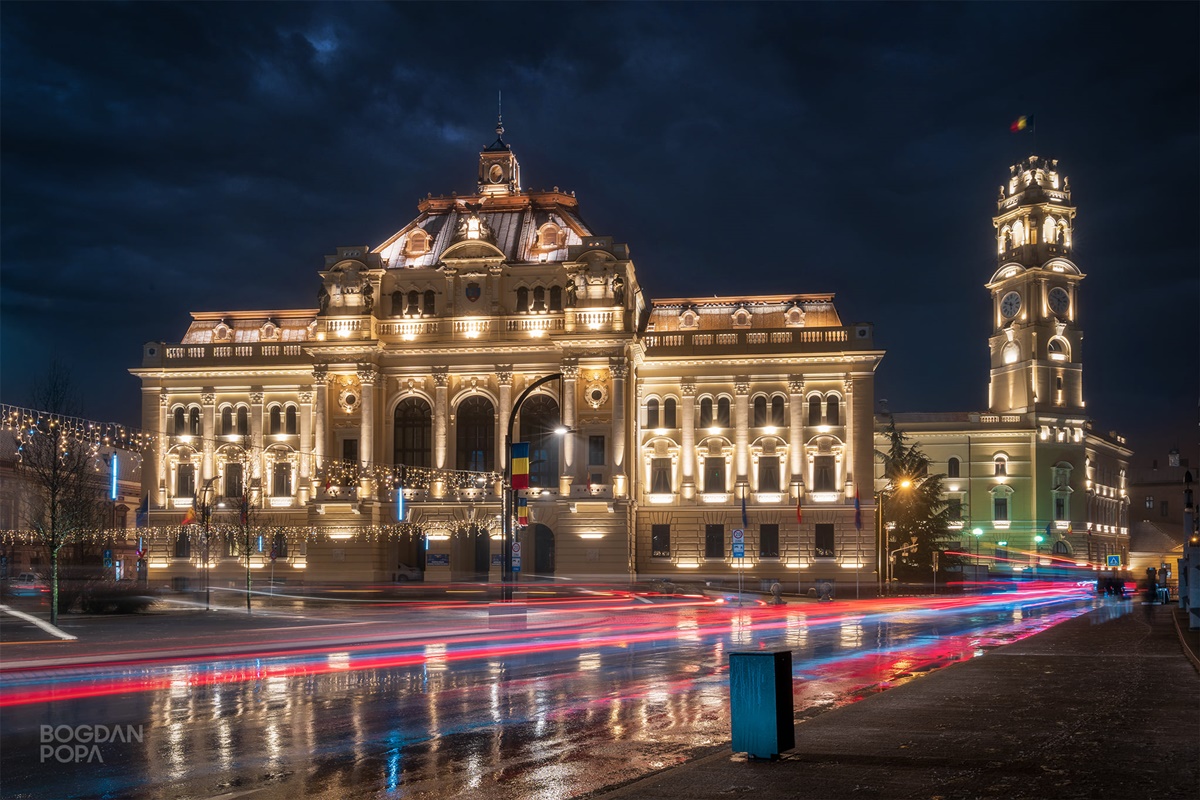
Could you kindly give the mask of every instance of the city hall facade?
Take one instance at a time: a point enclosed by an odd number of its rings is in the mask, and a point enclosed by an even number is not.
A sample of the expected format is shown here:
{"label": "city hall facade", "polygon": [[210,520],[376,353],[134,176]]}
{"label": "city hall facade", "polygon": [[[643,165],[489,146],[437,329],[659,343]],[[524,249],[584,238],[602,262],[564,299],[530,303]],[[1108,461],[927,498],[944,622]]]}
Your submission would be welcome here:
{"label": "city hall facade", "polygon": [[[627,245],[587,227],[573,192],[524,190],[517,159],[497,127],[497,140],[479,154],[477,191],[473,195],[426,196],[414,219],[377,247],[338,247],[320,270],[316,308],[196,313],[181,340],[146,343],[136,374],[143,385],[142,427],[159,435],[142,468],[151,529],[171,531],[197,503],[210,525],[254,535],[210,549],[207,565],[213,585],[236,584],[249,562],[291,582],[392,581],[415,565],[428,581],[501,579],[501,518],[506,433],[530,445],[527,523],[516,528],[522,578],[590,580],[780,578],[874,580],[875,554],[871,524],[874,373],[882,357],[869,324],[844,324],[827,292],[715,298],[696,286],[692,297],[651,300],[643,292]],[[194,524],[152,539],[146,556],[152,581],[189,585],[203,559]],[[862,509],[856,526],[855,497],[861,481]]]}

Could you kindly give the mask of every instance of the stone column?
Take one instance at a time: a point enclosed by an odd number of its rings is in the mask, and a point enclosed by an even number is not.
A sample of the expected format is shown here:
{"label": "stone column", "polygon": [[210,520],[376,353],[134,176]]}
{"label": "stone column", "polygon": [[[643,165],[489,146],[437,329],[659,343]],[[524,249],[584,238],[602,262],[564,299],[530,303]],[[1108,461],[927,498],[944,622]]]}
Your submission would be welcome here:
{"label": "stone column", "polygon": [[854,443],[856,432],[854,427],[852,377],[848,374],[844,376],[843,419],[845,434],[844,441],[845,489],[847,501],[852,499],[854,494],[854,482],[856,481],[854,456],[855,452]]}
{"label": "stone column", "polygon": [[512,394],[513,368],[511,364],[498,365],[496,374],[499,387],[499,407],[497,411],[498,428],[496,434],[496,444],[498,449],[497,468],[500,472],[504,470],[507,462],[508,454],[505,450],[504,439],[512,410]]}
{"label": "stone column", "polygon": [[206,388],[201,395],[201,403],[203,408],[201,437],[203,450],[202,479],[197,488],[202,487],[205,482],[215,477],[214,460],[216,437],[215,394],[211,388]]}
{"label": "stone column", "polygon": [[373,498],[373,470],[375,466],[374,452],[374,399],[376,384],[379,374],[373,366],[360,363],[357,370],[360,386],[361,401],[360,414],[359,460],[361,465],[360,476],[360,499]]}
{"label": "stone column", "polygon": [[[326,439],[326,422],[328,385],[327,380],[328,374],[326,365],[319,365],[313,368],[315,403],[314,412],[314,427],[312,444],[313,464],[312,479],[313,494],[316,495],[316,487],[322,470],[325,457]],[[302,436],[302,447],[305,440]]]}
{"label": "stone column", "polygon": [[744,497],[749,485],[749,407],[748,403],[749,383],[744,380],[737,380],[735,384],[735,445],[734,454],[736,498]]}
{"label": "stone column", "polygon": [[[562,424],[570,431],[575,429],[577,420],[575,406],[579,368],[577,359],[567,358],[561,362],[560,371],[562,375],[561,386],[561,412]],[[569,495],[570,485],[579,478],[577,470],[579,435],[569,432],[563,438],[562,447],[564,456],[562,477],[567,480],[560,480],[560,490],[563,495]]]}
{"label": "stone column", "polygon": [[696,490],[695,418],[695,401],[696,387],[693,379],[685,379],[681,385],[681,409],[682,417],[681,440],[681,496],[685,499],[695,498]]}
{"label": "stone column", "polygon": [[301,504],[307,503],[312,495],[313,461],[312,429],[313,397],[313,391],[302,391],[297,394],[300,403],[299,424],[299,463],[300,475],[297,488],[299,500]]}
{"label": "stone column", "polygon": [[449,409],[448,404],[448,366],[434,366],[433,371],[433,377],[435,384],[434,433],[434,465],[436,469],[445,469],[447,462],[447,442]]}
{"label": "stone column", "polygon": [[251,404],[250,415],[251,450],[251,474],[252,484],[262,485],[262,466],[265,460],[263,430],[263,409],[264,393],[260,390],[250,392],[250,400]]}
{"label": "stone column", "polygon": [[804,459],[805,439],[803,427],[804,399],[804,379],[799,376],[789,376],[789,419],[790,423],[789,440],[789,459],[790,481],[792,487],[793,499],[799,496],[804,482]]}
{"label": "stone column", "polygon": [[159,396],[159,435],[157,440],[156,451],[157,460],[156,471],[158,483],[157,488],[157,507],[165,507],[167,499],[167,452],[172,431],[168,431],[168,414],[170,402],[170,396],[166,389],[161,389]]}
{"label": "stone column", "polygon": [[612,474],[614,497],[624,497],[627,492],[627,473],[625,461],[626,446],[625,411],[625,384],[628,373],[628,365],[623,356],[610,359],[610,372],[613,384],[612,399],[613,414],[612,419]]}

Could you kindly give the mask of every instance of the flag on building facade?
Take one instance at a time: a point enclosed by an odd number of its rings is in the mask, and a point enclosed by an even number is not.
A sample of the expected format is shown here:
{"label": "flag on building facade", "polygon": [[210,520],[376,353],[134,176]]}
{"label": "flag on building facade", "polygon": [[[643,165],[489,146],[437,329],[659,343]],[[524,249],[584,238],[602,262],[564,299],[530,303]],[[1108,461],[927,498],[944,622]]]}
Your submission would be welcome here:
{"label": "flag on building facade", "polygon": [[858,490],[856,486],[854,501],[855,519],[855,524],[856,530],[861,530],[862,526],[861,509]]}
{"label": "flag on building facade", "polygon": [[196,508],[194,505],[188,509],[181,523],[182,526],[186,526],[198,522],[198,516]]}
{"label": "flag on building facade", "polygon": [[1020,116],[1010,124],[1010,132],[1015,133],[1026,131],[1034,131],[1034,115]]}
{"label": "flag on building facade", "polygon": [[744,492],[741,501],[741,509],[743,528],[744,529],[748,528],[748,520],[745,495]]}
{"label": "flag on building facade", "polygon": [[525,442],[512,443],[510,447],[511,471],[511,488],[515,490],[529,488],[529,443]]}
{"label": "flag on building facade", "polygon": [[148,492],[143,498],[135,514],[135,527],[140,528],[147,527],[148,523]]}
{"label": "flag on building facade", "polygon": [[802,502],[800,496],[798,492],[796,511],[796,518],[798,524],[802,524]]}
{"label": "flag on building facade", "polygon": [[529,516],[527,498],[525,497],[519,497],[517,500],[517,520],[519,525],[523,527],[529,525]]}

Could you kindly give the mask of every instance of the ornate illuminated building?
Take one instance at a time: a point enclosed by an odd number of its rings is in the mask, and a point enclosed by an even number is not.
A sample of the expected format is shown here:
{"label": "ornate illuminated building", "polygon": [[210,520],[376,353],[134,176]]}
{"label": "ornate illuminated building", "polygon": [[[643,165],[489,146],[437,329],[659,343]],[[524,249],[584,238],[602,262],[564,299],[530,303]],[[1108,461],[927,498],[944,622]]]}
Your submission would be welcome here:
{"label": "ornate illuminated building", "polygon": [[[1076,213],[1067,177],[1060,174],[1057,161],[1032,156],[1013,167],[996,203],[997,266],[986,286],[991,296],[989,411],[965,413],[899,413],[879,418],[881,429],[890,419],[931,457],[933,471],[947,475],[944,486],[955,527],[963,531],[962,546],[999,571],[1026,570],[1039,562],[1107,564],[1114,555],[1127,567],[1129,544],[1129,462],[1131,454],[1122,436],[1096,430],[1085,409],[1079,311],[1084,274],[1073,261],[1072,235]],[[886,486],[877,469],[876,490]]]}
{"label": "ornate illuminated building", "polygon": [[[500,521],[506,430],[530,445],[529,525],[518,530],[523,576],[619,579],[637,577],[804,577],[872,578],[875,563],[868,497],[861,528],[855,526],[855,483],[872,475],[873,374],[882,357],[868,324],[843,325],[829,293],[650,301],[643,295],[627,245],[589,229],[572,192],[523,189],[518,161],[498,128],[496,141],[480,153],[477,191],[469,196],[428,196],[418,203],[418,216],[377,247],[340,247],[324,261],[316,309],[196,313],[180,342],[146,344],[137,374],[143,382],[143,428],[161,433],[143,469],[152,527],[174,526],[200,496],[213,524],[266,531],[248,539],[252,568],[272,566],[290,581],[391,580],[400,564],[419,565],[429,580],[500,579]],[[183,533],[149,553],[151,579],[185,582],[196,576],[195,554]],[[209,557],[215,583],[235,582],[245,560],[234,542]],[[558,374],[519,402],[523,392],[540,378]],[[242,498],[248,500],[250,523],[238,520]],[[734,542],[744,542],[744,557],[733,558]]]}

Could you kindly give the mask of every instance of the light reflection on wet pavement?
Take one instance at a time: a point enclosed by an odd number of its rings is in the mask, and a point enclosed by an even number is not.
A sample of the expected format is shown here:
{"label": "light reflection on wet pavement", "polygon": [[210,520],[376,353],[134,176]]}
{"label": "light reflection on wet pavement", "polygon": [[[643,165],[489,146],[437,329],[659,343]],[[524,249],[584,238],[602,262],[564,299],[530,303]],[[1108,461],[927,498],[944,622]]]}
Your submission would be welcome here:
{"label": "light reflection on wet pavement", "polygon": [[[25,703],[47,689],[47,674],[6,675],[0,691],[5,798],[138,797],[158,798],[247,797],[563,798],[580,796],[662,770],[729,743],[727,656],[732,651],[785,648],[793,651],[794,706],[801,720],[1039,631],[1092,608],[1081,596],[1008,596],[931,601],[899,611],[886,604],[794,604],[780,608],[715,606],[633,607],[620,613],[553,620],[555,628],[409,641],[402,644],[181,665],[135,664],[53,673],[52,700]],[[141,726],[143,741],[98,744],[100,762],[61,764],[53,757],[42,762],[41,725]],[[480,621],[464,610],[462,625],[478,632]],[[529,612],[530,627],[545,621],[541,612]]]}

